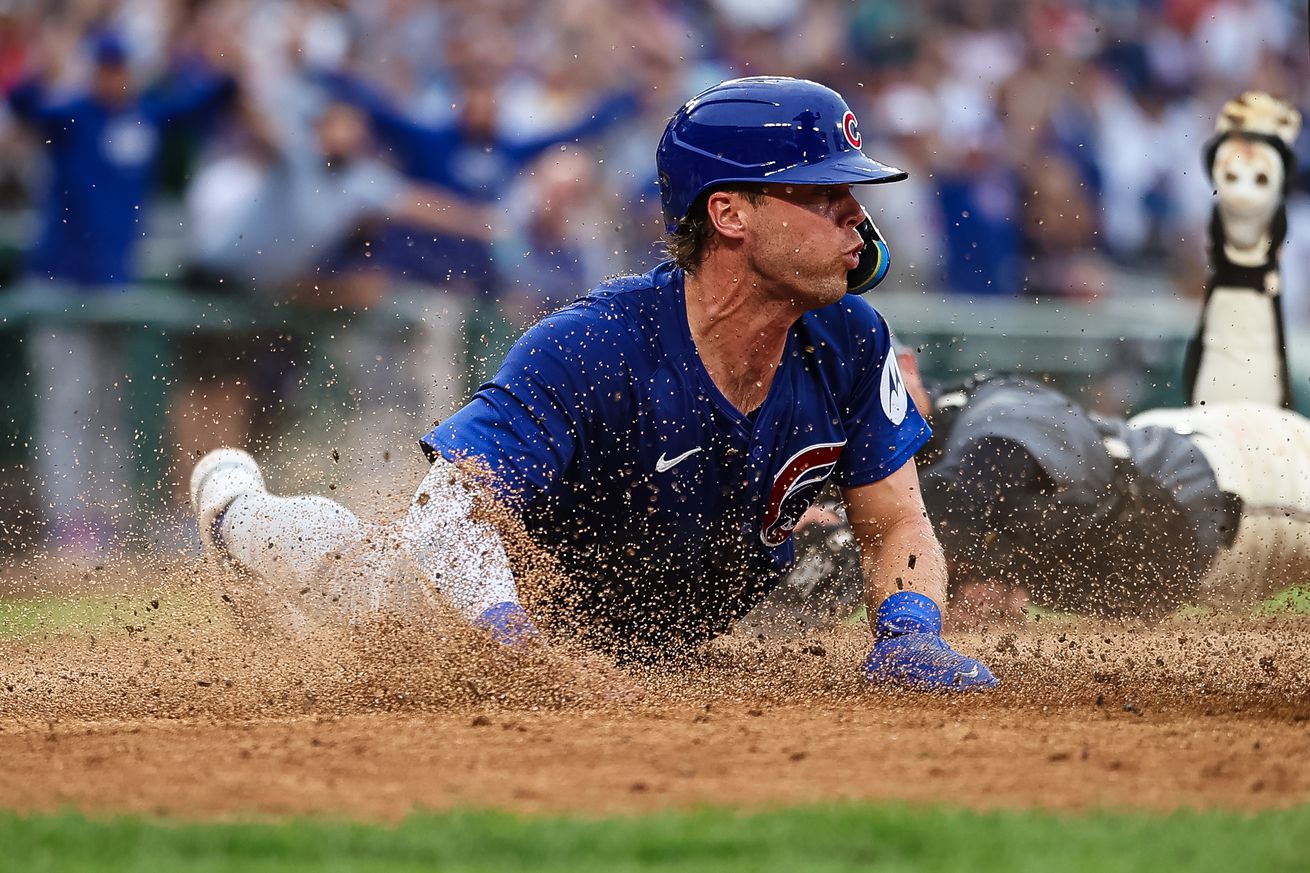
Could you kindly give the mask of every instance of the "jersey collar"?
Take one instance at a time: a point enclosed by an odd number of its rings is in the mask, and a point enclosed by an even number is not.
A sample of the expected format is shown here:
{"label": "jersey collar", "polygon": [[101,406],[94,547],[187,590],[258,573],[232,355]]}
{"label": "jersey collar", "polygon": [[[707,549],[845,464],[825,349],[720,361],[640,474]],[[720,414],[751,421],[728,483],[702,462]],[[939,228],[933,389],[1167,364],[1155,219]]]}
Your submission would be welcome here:
{"label": "jersey collar", "polygon": [[796,324],[789,328],[781,360],[766,397],[752,417],[742,412],[723,394],[710,376],[701,358],[690,330],[687,308],[684,270],[673,265],[667,281],[666,293],[661,295],[669,311],[662,322],[669,327],[666,331],[670,349],[685,359],[710,398],[723,413],[747,432],[752,432],[765,421],[777,398],[788,390],[787,383],[790,378],[789,360],[793,358],[796,341]]}

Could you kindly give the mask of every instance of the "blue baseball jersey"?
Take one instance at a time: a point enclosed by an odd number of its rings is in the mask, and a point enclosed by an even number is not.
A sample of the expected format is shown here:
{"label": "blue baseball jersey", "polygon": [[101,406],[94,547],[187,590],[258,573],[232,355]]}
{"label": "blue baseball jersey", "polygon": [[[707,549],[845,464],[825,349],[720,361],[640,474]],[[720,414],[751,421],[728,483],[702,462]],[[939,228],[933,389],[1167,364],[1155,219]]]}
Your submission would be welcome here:
{"label": "blue baseball jersey", "polygon": [[862,298],[852,296],[801,317],[791,331],[765,402],[750,415],[737,410],[710,380],[688,328],[683,270],[667,262],[644,275],[613,279],[535,325],[515,345],[492,381],[482,386],[468,405],[421,439],[430,456],[477,459],[494,474],[502,498],[519,512],[532,539],[555,556],[571,582],[568,595],[549,598],[575,631],[616,650],[635,647],[668,652],[719,634],[766,595],[794,559],[792,529],[829,480],[845,488],[875,482],[897,471],[928,439],[931,431],[905,391],[884,319]]}
{"label": "blue baseball jersey", "polygon": [[39,233],[28,257],[27,272],[34,277],[60,279],[94,289],[100,286],[119,286],[137,279],[133,261],[137,242],[142,238],[162,140],[165,130],[174,124],[204,126],[234,96],[236,87],[232,79],[197,71],[177,78],[168,88],[139,95],[118,106],[103,105],[87,93],[65,98],[49,92],[37,81],[27,81],[7,96],[14,115],[37,128],[50,156],[51,173],[42,202]]}

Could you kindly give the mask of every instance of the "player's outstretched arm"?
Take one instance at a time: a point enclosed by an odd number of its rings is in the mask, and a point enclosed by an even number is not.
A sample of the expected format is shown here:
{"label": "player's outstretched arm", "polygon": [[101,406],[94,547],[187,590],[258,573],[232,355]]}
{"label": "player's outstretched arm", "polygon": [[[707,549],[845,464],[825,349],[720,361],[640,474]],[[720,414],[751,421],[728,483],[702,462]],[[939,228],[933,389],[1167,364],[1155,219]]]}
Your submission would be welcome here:
{"label": "player's outstretched arm", "polygon": [[994,687],[998,682],[983,663],[954,651],[941,637],[942,622],[941,607],[947,593],[947,571],[944,556],[924,511],[915,464],[912,459],[884,480],[844,490],[843,495],[851,525],[861,552],[866,588],[866,600],[876,642],[863,667],[870,682],[927,690],[966,690]]}
{"label": "player's outstretched arm", "polygon": [[517,587],[500,534],[489,521],[474,518],[474,505],[477,489],[470,476],[439,454],[419,487],[400,526],[407,550],[427,577],[472,624],[487,629],[499,643],[514,646],[527,644],[538,638],[537,630],[520,603]]}
{"label": "player's outstretched arm", "polygon": [[[418,490],[401,527],[407,550],[432,582],[473,625],[489,631],[495,642],[515,648],[544,644],[544,639],[521,604],[504,544],[494,524],[478,517],[474,499],[481,484],[439,454]],[[598,702],[632,700],[639,696],[639,687],[600,655],[578,655],[548,649],[547,656],[555,660],[558,677],[583,698]]]}

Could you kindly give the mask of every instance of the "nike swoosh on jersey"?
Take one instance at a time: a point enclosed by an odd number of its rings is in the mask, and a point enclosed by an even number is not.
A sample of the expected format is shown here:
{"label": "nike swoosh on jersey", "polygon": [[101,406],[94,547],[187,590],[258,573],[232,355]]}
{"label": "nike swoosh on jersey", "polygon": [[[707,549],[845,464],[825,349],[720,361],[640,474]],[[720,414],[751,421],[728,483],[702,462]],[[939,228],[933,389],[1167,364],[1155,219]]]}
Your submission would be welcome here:
{"label": "nike swoosh on jersey", "polygon": [[657,460],[655,468],[657,472],[664,473],[695,453],[700,452],[703,448],[698,446],[670,459],[665,457],[663,453]]}

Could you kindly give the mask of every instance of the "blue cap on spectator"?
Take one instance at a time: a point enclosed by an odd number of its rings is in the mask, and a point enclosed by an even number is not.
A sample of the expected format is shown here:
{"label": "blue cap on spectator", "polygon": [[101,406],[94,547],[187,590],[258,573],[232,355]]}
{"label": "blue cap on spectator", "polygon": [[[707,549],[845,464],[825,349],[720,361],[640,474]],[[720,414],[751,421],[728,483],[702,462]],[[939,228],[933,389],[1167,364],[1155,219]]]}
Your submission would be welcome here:
{"label": "blue cap on spectator", "polygon": [[128,53],[126,44],[118,35],[111,33],[102,33],[95,37],[93,44],[93,56],[95,64],[99,66],[124,66],[128,61]]}

